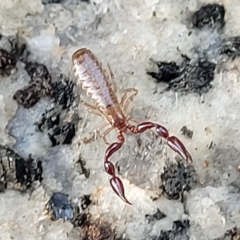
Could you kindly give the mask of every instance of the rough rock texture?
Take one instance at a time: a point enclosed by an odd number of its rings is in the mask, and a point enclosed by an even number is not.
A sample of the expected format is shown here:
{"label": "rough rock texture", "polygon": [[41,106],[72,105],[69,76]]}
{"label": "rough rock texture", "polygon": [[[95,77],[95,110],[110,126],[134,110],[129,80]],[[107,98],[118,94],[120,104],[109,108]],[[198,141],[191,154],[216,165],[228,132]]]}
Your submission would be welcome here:
{"label": "rough rock texture", "polygon": [[[99,240],[108,239],[148,240],[157,239],[190,239],[203,240],[230,239],[239,235],[240,221],[240,150],[239,133],[240,53],[240,29],[239,20],[240,4],[238,0],[207,1],[199,0],[182,1],[170,0],[92,0],[88,1],[68,0],[61,1],[33,0],[0,0],[0,138],[3,149],[9,148],[23,159],[41,159],[41,166],[31,168],[25,167],[23,177],[28,176],[28,170],[32,171],[31,186],[22,192],[6,188],[0,194],[0,239],[42,240],[89,239]],[[136,87],[139,92],[126,113],[139,121],[153,121],[163,125],[174,135],[180,138],[193,157],[192,165],[181,159],[152,130],[135,136],[128,133],[124,146],[111,157],[118,175],[122,179],[127,197],[134,205],[128,206],[118,198],[109,185],[109,177],[104,171],[104,153],[107,147],[101,139],[96,139],[95,129],[106,121],[79,107],[79,99],[88,101],[85,94],[78,86],[72,70],[71,57],[74,51],[84,47],[90,48],[106,69],[109,62],[115,77],[119,98],[125,88]],[[65,203],[55,203],[55,218],[46,213],[46,205],[55,192],[67,197],[59,198]],[[117,132],[113,131],[106,137],[110,143],[116,141]],[[79,210],[76,218],[72,219],[70,203]],[[8,181],[2,166],[2,186]],[[183,133],[183,126],[191,131],[191,137]],[[155,80],[147,72],[154,73],[159,78]],[[16,176],[12,174],[9,183],[13,184]],[[9,160],[6,150],[1,158]],[[33,179],[36,174],[41,172],[41,178]],[[206,12],[202,11],[208,5]],[[155,63],[161,63],[160,68]]]}

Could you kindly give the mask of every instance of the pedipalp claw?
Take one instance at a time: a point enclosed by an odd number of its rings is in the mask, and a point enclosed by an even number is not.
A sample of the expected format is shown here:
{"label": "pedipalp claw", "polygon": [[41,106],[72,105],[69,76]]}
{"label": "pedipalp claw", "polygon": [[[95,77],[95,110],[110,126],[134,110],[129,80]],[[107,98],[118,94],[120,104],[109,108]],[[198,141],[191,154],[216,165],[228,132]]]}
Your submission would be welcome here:
{"label": "pedipalp claw", "polygon": [[192,158],[188,151],[186,149],[183,144],[177,137],[173,136],[172,136],[168,138],[168,142],[167,142],[170,148],[171,148],[178,153],[189,162],[192,163]]}
{"label": "pedipalp claw", "polygon": [[121,182],[120,178],[116,177],[114,177],[110,179],[110,184],[115,193],[125,202],[130,205],[132,205],[132,203],[128,201],[126,197],[125,198],[124,187],[122,181]]}

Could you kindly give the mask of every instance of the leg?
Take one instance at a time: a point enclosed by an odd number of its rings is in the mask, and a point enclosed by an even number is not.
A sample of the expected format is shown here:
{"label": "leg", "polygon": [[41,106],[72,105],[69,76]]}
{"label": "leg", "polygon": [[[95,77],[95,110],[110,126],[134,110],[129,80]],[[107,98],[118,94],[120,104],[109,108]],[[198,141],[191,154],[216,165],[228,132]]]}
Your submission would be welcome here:
{"label": "leg", "polygon": [[111,127],[108,127],[102,134],[99,132],[107,126],[109,126],[109,123],[106,122],[99,126],[96,131],[99,138],[103,138],[103,140],[106,145],[110,145],[111,144],[107,141],[106,137],[113,129],[114,131],[114,128],[110,126]]}
{"label": "leg", "polygon": [[115,193],[125,202],[131,205],[131,203],[126,199],[124,191],[124,187],[122,181],[116,176],[115,172],[115,168],[112,162],[109,161],[109,159],[112,155],[115,152],[121,148],[125,140],[122,134],[123,133],[119,133],[118,138],[118,142],[115,142],[110,145],[107,149],[105,153],[105,158],[104,163],[105,171],[112,177],[110,180],[110,184]]}
{"label": "leg", "polygon": [[[134,97],[138,94],[138,90],[134,88],[127,88],[129,89],[125,89],[123,94],[122,95],[120,104],[123,109],[124,112],[126,112],[129,105],[130,101],[132,101]],[[131,92],[134,92],[128,97],[127,98],[127,94]]]}
{"label": "leg", "polygon": [[109,128],[105,130],[101,136],[102,137],[104,142],[106,145],[110,145],[111,144],[107,141],[106,136],[113,130],[115,129],[113,127],[109,127]]}
{"label": "leg", "polygon": [[[102,134],[100,132],[101,130],[105,128],[105,127],[109,125],[109,123],[105,122],[99,126],[96,130],[97,134],[97,135],[100,139],[102,136]],[[109,145],[108,143],[107,145]]]}
{"label": "leg", "polygon": [[159,136],[165,138],[167,141],[168,146],[173,150],[179,154],[189,162],[192,163],[192,158],[188,151],[186,149],[182,142],[176,137],[174,136],[169,136],[169,134],[168,130],[164,127],[158,124],[150,122],[144,122],[136,126],[130,126],[129,128],[132,133],[141,133],[149,129],[154,128],[155,128]]}
{"label": "leg", "polygon": [[108,62],[108,67],[111,78],[111,86],[114,92],[116,93],[117,91],[117,89],[115,81],[114,75],[110,67],[109,63]]}
{"label": "leg", "polygon": [[80,101],[80,105],[81,105],[87,110],[91,113],[98,116],[102,116],[102,115],[96,107],[83,101]]}

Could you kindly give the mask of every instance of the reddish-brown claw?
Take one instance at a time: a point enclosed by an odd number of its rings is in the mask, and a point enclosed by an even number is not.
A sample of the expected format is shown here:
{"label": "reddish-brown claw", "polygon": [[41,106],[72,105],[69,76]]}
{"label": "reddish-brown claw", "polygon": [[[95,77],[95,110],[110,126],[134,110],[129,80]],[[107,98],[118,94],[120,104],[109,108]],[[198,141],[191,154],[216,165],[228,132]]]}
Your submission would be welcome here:
{"label": "reddish-brown claw", "polygon": [[176,152],[178,153],[184,158],[191,163],[192,163],[192,158],[188,151],[186,149],[183,144],[177,137],[173,136],[169,137],[167,139],[168,146]]}
{"label": "reddish-brown claw", "polygon": [[110,179],[110,184],[115,193],[125,202],[130,205],[132,205],[132,203],[128,201],[126,197],[125,198],[124,187],[122,181],[121,182],[120,178],[116,177],[114,177]]}

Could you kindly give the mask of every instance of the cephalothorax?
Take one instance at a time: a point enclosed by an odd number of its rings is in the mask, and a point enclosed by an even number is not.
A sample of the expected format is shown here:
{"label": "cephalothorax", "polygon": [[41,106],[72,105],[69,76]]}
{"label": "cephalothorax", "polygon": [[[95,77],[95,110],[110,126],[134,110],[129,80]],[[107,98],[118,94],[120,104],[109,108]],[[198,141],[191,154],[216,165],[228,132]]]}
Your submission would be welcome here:
{"label": "cephalothorax", "polygon": [[[137,95],[138,91],[133,88],[126,89],[123,94],[119,103],[116,94],[116,87],[113,74],[109,66],[109,73],[104,69],[90,50],[83,48],[75,52],[72,57],[74,71],[78,81],[91,99],[94,105],[82,102],[83,106],[95,114],[99,116],[105,117],[107,121],[97,129],[97,131],[103,139],[106,144],[109,144],[106,139],[106,135],[109,134],[114,128],[118,133],[118,141],[110,144],[105,153],[104,166],[105,170],[111,177],[110,184],[115,193],[124,201],[129,204],[131,204],[125,196],[123,182],[116,176],[114,164],[108,160],[113,153],[120,149],[125,141],[123,133],[129,131],[133,133],[141,133],[149,129],[155,128],[158,135],[166,139],[168,146],[188,161],[192,163],[192,157],[178,138],[174,136],[169,136],[168,130],[164,127],[156,123],[150,122],[143,122],[134,126],[129,122],[133,119],[125,114],[130,103],[133,99],[133,97]],[[99,132],[107,126],[110,126],[101,134]]]}

